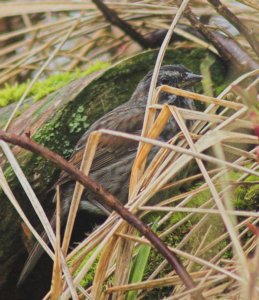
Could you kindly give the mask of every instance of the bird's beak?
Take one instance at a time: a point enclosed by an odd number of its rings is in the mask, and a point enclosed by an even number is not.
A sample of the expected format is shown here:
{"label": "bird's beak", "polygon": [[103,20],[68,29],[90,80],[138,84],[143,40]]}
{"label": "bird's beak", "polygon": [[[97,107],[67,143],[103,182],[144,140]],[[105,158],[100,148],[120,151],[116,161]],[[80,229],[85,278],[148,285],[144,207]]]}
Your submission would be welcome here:
{"label": "bird's beak", "polygon": [[186,75],[186,81],[195,82],[200,82],[202,80],[203,76],[197,74],[191,73],[188,72]]}
{"label": "bird's beak", "polygon": [[184,80],[182,82],[179,87],[182,88],[184,88],[192,86],[196,83],[200,82],[202,80],[203,76],[196,74],[188,72],[184,78]]}

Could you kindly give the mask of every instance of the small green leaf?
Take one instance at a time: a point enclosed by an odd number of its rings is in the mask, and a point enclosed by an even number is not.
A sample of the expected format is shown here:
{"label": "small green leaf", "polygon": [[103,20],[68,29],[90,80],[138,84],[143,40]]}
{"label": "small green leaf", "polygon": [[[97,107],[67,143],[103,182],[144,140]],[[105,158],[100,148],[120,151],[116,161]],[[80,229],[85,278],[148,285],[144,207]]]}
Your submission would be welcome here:
{"label": "small green leaf", "polygon": [[[143,278],[145,269],[146,268],[151,249],[151,247],[146,245],[143,245],[139,246],[138,252],[134,260],[131,270],[130,283],[132,283],[141,282]],[[137,295],[137,291],[130,291],[127,296],[127,300],[132,300],[136,299]],[[156,231],[158,226],[158,222],[160,218],[159,216],[155,221],[151,228],[155,233]]]}

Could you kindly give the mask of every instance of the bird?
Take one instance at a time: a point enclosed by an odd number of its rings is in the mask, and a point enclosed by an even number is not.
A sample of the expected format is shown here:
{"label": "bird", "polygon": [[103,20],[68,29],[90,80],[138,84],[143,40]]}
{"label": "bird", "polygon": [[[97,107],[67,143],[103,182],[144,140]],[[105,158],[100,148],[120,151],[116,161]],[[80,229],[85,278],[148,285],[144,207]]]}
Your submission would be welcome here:
{"label": "bird", "polygon": [[[131,169],[137,152],[138,142],[109,135],[102,135],[100,139],[90,171],[89,176],[101,185],[120,200],[124,205],[128,199],[128,192]],[[153,73],[151,69],[138,84],[130,99],[125,103],[112,110],[93,123],[78,141],[69,161],[76,166],[80,167],[84,150],[88,137],[92,132],[103,128],[137,135],[141,134],[150,85]],[[166,85],[192,91],[195,84],[201,81],[202,75],[195,74],[183,65],[163,65],[160,69],[157,81],[157,86]],[[67,174],[62,172],[58,181],[61,188],[61,221],[63,222],[68,213],[75,184]],[[109,215],[110,211],[100,200],[96,194],[85,190],[81,198],[79,209],[87,211],[94,214]],[[195,110],[194,100],[164,92],[160,92],[158,100],[158,104],[167,104],[192,110]],[[37,242],[32,250],[22,271],[17,285],[21,285],[32,270],[43,252],[43,250]],[[179,128],[172,116],[158,139],[166,142],[179,132]],[[155,155],[154,150],[150,155],[152,159]],[[55,218],[52,218],[52,225],[54,222]]]}

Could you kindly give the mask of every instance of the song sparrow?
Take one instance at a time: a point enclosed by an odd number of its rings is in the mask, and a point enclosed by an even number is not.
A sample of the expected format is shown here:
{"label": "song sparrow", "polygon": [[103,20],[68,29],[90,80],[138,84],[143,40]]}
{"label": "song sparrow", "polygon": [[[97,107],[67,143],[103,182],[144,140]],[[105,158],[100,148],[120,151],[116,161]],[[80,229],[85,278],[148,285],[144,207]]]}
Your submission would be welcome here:
{"label": "song sparrow", "polygon": [[[119,199],[123,203],[127,203],[129,179],[132,166],[138,146],[137,142],[108,135],[103,135],[100,140],[90,172],[91,177]],[[78,166],[80,165],[85,145],[90,133],[96,130],[103,128],[136,134],[140,134],[142,128],[149,89],[153,72],[151,70],[139,83],[130,100],[111,111],[95,122],[84,134],[78,142],[72,155],[70,162]],[[157,86],[166,85],[192,90],[193,85],[201,80],[201,76],[194,74],[185,67],[181,65],[166,65],[161,67],[158,78]],[[103,214],[109,214],[109,209],[100,203],[97,195],[85,190],[80,203],[80,209],[85,209],[94,213]],[[67,175],[63,173],[59,181],[61,185],[62,217],[68,213],[70,203],[75,184]],[[193,100],[162,92],[159,97],[159,104],[166,103],[193,110],[195,108]],[[173,137],[179,130],[175,120],[171,118],[159,139],[166,141]],[[36,252],[34,248],[33,254],[29,258],[20,278],[20,283],[30,271],[37,261],[41,253],[41,249],[39,246]]]}

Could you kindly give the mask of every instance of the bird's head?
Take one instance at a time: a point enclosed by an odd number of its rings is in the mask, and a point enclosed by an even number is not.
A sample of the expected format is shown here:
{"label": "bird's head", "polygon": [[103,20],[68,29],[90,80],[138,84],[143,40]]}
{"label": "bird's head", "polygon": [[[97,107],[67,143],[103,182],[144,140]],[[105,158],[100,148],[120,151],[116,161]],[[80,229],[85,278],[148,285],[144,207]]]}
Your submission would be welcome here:
{"label": "bird's head", "polygon": [[[201,82],[202,76],[193,73],[183,65],[165,65],[160,68],[160,70],[157,81],[157,87],[162,85],[166,85],[187,90],[192,90],[192,88],[196,83]],[[153,69],[141,80],[132,96],[131,100],[143,102],[147,102],[148,93],[153,73]],[[192,108],[193,106],[193,101],[176,95],[163,92],[161,92],[159,96],[159,104],[167,103],[171,105],[175,105],[179,107]]]}
{"label": "bird's head", "polygon": [[[202,77],[203,76],[199,75],[193,73],[183,65],[166,65],[161,67],[158,78],[157,82],[157,86],[166,85],[174,87],[186,89],[185,88],[191,87],[196,83],[201,81]],[[153,72],[153,71],[149,73],[148,73],[146,77],[150,77],[151,78],[146,78],[150,85],[151,79]]]}

